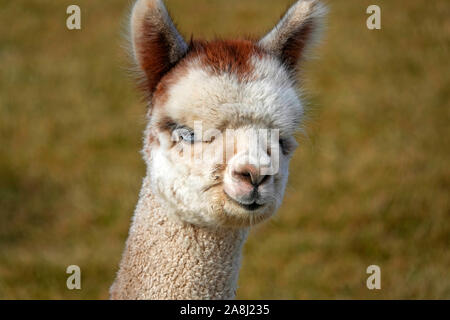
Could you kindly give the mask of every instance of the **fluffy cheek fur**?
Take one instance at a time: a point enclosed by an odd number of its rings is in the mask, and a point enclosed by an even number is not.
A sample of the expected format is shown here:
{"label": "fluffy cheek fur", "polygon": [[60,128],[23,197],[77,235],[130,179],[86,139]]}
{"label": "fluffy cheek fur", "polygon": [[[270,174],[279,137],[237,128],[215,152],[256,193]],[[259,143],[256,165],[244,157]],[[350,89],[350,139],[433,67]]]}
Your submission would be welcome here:
{"label": "fluffy cheek fur", "polygon": [[288,176],[289,157],[281,156],[280,170],[274,177],[272,184],[260,190],[262,198],[267,200],[267,205],[256,211],[248,211],[228,199],[223,190],[223,175],[226,168],[219,162],[193,162],[188,157],[184,158],[180,156],[179,148],[175,147],[170,148],[163,139],[164,135],[160,135],[158,139],[149,138],[146,142],[144,157],[147,163],[153,193],[162,199],[161,203],[171,217],[175,220],[200,226],[213,227],[225,227],[238,228],[247,227],[263,221],[271,217],[281,205]]}
{"label": "fluffy cheek fur", "polygon": [[206,194],[202,191],[206,185],[205,182],[209,180],[205,174],[208,171],[200,172],[194,169],[180,158],[176,158],[171,150],[166,150],[160,147],[153,147],[151,150],[151,157],[147,164],[151,181],[151,185],[154,193],[162,199],[161,204],[167,206],[167,211],[172,217],[182,221],[198,225],[213,225],[217,219],[214,215],[218,215],[214,208],[215,204],[206,198]]}

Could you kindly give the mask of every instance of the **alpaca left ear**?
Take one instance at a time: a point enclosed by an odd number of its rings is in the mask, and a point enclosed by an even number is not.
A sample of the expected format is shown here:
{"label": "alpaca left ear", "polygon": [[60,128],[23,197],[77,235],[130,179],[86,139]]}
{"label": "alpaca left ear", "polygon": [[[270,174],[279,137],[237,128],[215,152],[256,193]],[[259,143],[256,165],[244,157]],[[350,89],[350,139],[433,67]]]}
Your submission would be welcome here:
{"label": "alpaca left ear", "polygon": [[139,70],[143,74],[142,81],[143,88],[151,96],[160,80],[187,52],[188,46],[176,28],[162,0],[137,0],[133,8],[130,22],[131,26],[131,39],[134,59]]}
{"label": "alpaca left ear", "polygon": [[289,69],[294,70],[299,62],[303,59],[308,48],[312,44],[317,41],[323,22],[323,18],[328,10],[317,0],[299,0],[290,8],[275,28],[259,41],[260,46],[281,59]]}

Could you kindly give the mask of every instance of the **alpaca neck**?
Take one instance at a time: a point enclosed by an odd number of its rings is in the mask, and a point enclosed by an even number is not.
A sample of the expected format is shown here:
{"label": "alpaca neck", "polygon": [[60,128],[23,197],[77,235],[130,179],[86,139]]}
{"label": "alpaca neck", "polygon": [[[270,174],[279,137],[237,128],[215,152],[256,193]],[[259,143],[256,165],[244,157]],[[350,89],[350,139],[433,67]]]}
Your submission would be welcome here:
{"label": "alpaca neck", "polygon": [[129,235],[116,280],[111,289],[111,299],[233,299],[235,296],[240,265],[242,247],[248,234],[248,229],[208,229],[172,220],[159,203],[152,193],[147,179],[145,179],[130,230]]}

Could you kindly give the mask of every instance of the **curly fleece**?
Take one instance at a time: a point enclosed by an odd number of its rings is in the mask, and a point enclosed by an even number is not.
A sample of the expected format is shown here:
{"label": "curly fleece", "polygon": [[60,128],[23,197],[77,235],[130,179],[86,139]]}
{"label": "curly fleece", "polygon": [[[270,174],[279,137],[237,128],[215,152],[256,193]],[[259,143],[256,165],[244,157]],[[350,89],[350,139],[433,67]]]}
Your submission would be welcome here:
{"label": "curly fleece", "polygon": [[199,227],[170,219],[151,193],[148,179],[145,179],[140,197],[132,224],[117,278],[110,291],[112,299],[231,299],[235,297],[241,258],[241,251],[248,233],[248,229],[213,229]]}

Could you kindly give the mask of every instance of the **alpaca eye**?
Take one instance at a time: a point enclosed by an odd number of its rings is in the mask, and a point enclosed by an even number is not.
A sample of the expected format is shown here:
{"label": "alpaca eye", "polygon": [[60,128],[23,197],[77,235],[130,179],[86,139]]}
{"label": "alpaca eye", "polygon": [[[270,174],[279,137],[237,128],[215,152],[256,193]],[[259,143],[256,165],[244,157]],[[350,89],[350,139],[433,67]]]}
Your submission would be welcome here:
{"label": "alpaca eye", "polygon": [[189,143],[193,143],[196,142],[195,138],[195,134],[193,131],[186,129],[182,129],[181,131],[180,129],[179,135],[182,140]]}
{"label": "alpaca eye", "polygon": [[286,148],[286,140],[282,138],[280,138],[279,141],[280,148],[283,150]]}
{"label": "alpaca eye", "polygon": [[280,138],[279,140],[279,144],[282,152],[286,155],[292,152],[293,152],[296,147],[296,145],[295,141],[292,141],[292,139],[286,138]]}

